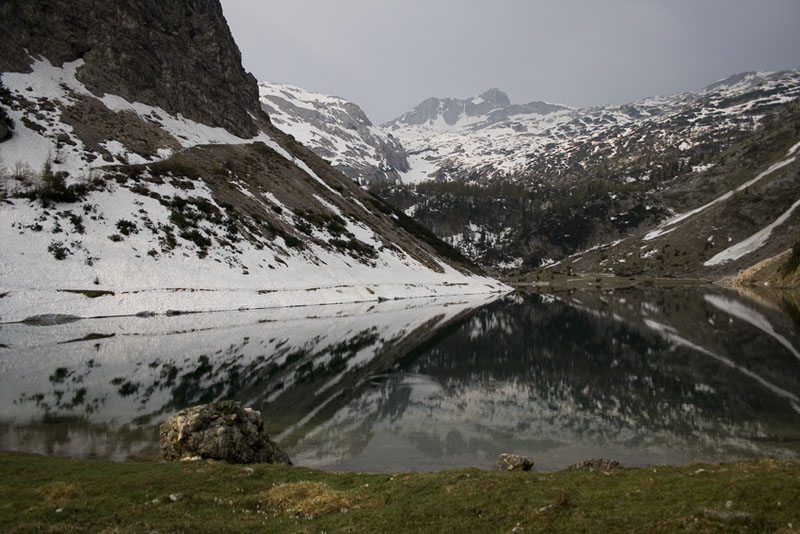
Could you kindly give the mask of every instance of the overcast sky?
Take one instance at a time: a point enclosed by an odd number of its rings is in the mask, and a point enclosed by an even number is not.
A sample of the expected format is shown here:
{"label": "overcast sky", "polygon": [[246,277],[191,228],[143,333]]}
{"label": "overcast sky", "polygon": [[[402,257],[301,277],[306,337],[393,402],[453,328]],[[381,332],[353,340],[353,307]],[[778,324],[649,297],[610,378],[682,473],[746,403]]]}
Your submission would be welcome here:
{"label": "overcast sky", "polygon": [[753,70],[778,70],[800,67],[800,0],[295,0],[222,0],[223,9],[243,56],[244,67],[261,80],[282,82],[345,98],[361,106],[374,123],[396,118],[429,96],[467,98],[494,86],[506,91],[514,104],[538,100],[580,106],[626,103],[644,97],[696,89],[734,73]]}

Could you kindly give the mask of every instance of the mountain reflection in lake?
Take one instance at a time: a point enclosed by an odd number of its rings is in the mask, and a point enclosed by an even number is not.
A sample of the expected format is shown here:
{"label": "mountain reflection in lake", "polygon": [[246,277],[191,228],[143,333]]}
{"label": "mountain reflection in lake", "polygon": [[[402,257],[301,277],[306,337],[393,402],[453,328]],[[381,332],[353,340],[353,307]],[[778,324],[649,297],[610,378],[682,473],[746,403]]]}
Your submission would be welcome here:
{"label": "mountain reflection in lake", "polygon": [[263,412],[268,431],[301,466],[372,471],[428,470],[462,466],[489,467],[500,452],[516,452],[534,457],[537,470],[557,469],[591,457],[610,457],[630,466],[763,456],[800,457],[800,356],[797,333],[787,317],[722,290],[705,288],[575,292],[554,297],[514,294],[488,301],[480,297],[316,308],[314,318],[304,309],[144,318],[105,319],[50,326],[2,325],[0,331],[0,402],[0,448],[53,454],[121,459],[157,457],[157,426],[171,413],[190,405],[224,399],[239,400]]}

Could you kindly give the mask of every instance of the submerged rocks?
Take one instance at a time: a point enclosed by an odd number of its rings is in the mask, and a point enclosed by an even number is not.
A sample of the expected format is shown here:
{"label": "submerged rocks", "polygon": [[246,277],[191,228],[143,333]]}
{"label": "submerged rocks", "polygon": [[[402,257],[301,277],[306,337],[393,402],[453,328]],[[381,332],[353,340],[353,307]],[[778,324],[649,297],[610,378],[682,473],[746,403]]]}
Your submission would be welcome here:
{"label": "submerged rocks", "polygon": [[160,428],[160,442],[162,453],[165,459],[170,461],[196,457],[223,460],[234,463],[280,463],[292,466],[290,458],[264,432],[263,423],[260,413],[249,408],[244,408],[239,402],[223,401],[189,408],[170,416]]}
{"label": "submerged rocks", "polygon": [[534,461],[530,458],[516,454],[508,453],[503,453],[497,458],[495,465],[495,470],[512,471],[530,471],[534,465]]}

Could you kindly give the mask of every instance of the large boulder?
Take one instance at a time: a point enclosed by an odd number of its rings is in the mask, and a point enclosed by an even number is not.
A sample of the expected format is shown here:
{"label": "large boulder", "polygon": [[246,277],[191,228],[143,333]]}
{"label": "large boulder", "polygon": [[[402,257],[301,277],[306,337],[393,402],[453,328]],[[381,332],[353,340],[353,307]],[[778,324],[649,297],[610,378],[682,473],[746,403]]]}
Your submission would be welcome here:
{"label": "large boulder", "polygon": [[163,456],[169,461],[195,457],[223,460],[234,463],[280,463],[292,466],[290,458],[265,434],[261,413],[249,408],[244,408],[239,402],[223,401],[185,409],[169,417],[160,428],[160,443]]}
{"label": "large boulder", "polygon": [[503,453],[497,458],[495,465],[495,470],[510,471],[531,471],[534,464],[534,462],[531,458],[516,454],[508,453]]}

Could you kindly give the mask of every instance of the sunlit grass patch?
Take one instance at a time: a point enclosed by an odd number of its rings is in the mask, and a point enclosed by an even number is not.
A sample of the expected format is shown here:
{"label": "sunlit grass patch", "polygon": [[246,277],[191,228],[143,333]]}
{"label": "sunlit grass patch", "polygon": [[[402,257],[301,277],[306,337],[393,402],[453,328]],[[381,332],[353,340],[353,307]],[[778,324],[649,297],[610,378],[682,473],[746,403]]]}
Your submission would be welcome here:
{"label": "sunlit grass patch", "polygon": [[321,482],[305,481],[279,484],[262,493],[262,497],[266,505],[272,509],[290,515],[314,516],[344,512],[363,507],[367,501],[353,492],[338,491]]}

